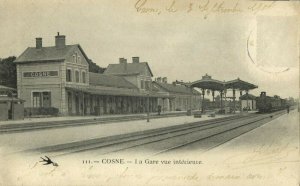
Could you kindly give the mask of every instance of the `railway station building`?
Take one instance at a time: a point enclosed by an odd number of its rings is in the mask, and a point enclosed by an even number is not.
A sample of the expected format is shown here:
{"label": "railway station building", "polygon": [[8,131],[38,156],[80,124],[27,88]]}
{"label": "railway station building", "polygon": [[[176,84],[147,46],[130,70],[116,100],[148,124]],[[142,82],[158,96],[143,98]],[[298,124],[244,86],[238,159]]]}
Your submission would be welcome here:
{"label": "railway station building", "polygon": [[189,109],[196,110],[200,110],[201,108],[201,93],[194,89],[190,89],[189,87],[179,84],[175,82],[169,83],[167,81],[167,77],[157,77],[153,83],[153,86],[159,90],[159,91],[168,95],[168,97],[162,98],[158,98],[158,104],[162,106],[162,110],[165,111],[184,111]]}
{"label": "railway station building", "polygon": [[[169,100],[174,99],[174,95],[167,91],[161,91],[161,86],[154,87],[152,81],[153,75],[148,62],[141,62],[139,57],[132,57],[132,62],[127,62],[126,58],[120,58],[118,63],[109,65],[103,74],[89,72],[89,59],[83,49],[79,44],[71,45],[66,45],[66,37],[58,33],[55,37],[55,46],[43,47],[42,38],[36,38],[36,46],[27,48],[15,61],[17,68],[17,87],[18,97],[25,100],[24,108],[54,108],[58,109],[60,115],[89,115],[142,113],[146,113],[148,108],[150,112],[156,112],[159,104],[159,100]],[[170,102],[166,110],[176,110],[175,103]],[[188,108],[180,106],[180,108],[185,110]]]}

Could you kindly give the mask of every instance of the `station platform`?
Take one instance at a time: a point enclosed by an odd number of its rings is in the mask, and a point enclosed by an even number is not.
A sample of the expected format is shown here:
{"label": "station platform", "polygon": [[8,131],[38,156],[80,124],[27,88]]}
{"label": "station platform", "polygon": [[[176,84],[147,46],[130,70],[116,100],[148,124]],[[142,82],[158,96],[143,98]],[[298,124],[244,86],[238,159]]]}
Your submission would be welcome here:
{"label": "station platform", "polygon": [[[58,161],[64,163],[57,168],[51,166],[47,166],[37,163],[40,157],[40,154],[28,157],[26,156],[6,156],[1,159],[3,164],[8,163],[10,169],[13,162],[16,168],[10,173],[17,178],[16,175],[22,175],[22,181],[29,177],[34,176],[38,178],[36,182],[40,183],[45,182],[45,175],[49,175],[46,179],[53,183],[57,183],[62,180],[71,180],[74,184],[81,181],[85,183],[103,183],[108,177],[112,175],[110,185],[118,185],[121,183],[131,184],[139,181],[143,183],[142,185],[162,185],[166,183],[165,180],[172,180],[176,178],[173,185],[209,185],[213,186],[226,185],[244,185],[248,186],[283,185],[299,185],[299,114],[295,109],[288,114],[285,114],[251,131],[246,133],[202,154],[198,154],[194,151],[190,154],[187,152],[182,155],[167,156],[167,160],[198,160],[204,163],[197,165],[150,165],[148,164],[136,165],[127,164],[123,165],[118,164],[114,165],[81,165],[82,159],[72,159],[68,157],[64,157],[64,161],[54,158]],[[74,127],[6,134],[0,134],[0,156],[9,152],[14,152],[34,148],[76,141],[115,135],[182,124],[197,121],[214,119],[205,115],[201,118],[195,118],[191,116],[182,116],[174,118],[161,118],[150,120],[149,124],[145,120],[141,121],[132,121],[99,125],[82,126]],[[118,175],[125,175],[124,170],[127,175],[140,175],[145,181],[141,180],[140,177],[134,180],[132,176],[117,178]],[[81,178],[87,171],[91,172],[87,175],[96,175],[92,180],[88,177]],[[225,117],[229,115],[221,116],[217,115],[216,118]],[[145,157],[153,160],[156,157]],[[5,144],[10,144],[11,148],[7,147]],[[40,172],[44,173],[39,179]],[[188,176],[181,180],[182,176]],[[56,172],[52,175],[53,169]],[[55,175],[57,179],[52,179]],[[61,177],[57,176],[63,174]]]}
{"label": "station platform", "polygon": [[[56,145],[66,143],[92,139],[125,134],[142,131],[177,125],[185,124],[193,122],[214,119],[224,117],[233,116],[231,115],[217,115],[214,117],[209,117],[208,115],[204,115],[200,118],[195,118],[192,116],[177,116],[175,120],[174,117],[170,117],[150,119],[150,123],[145,120],[140,120],[103,124],[85,125],[75,126],[63,128],[56,128],[41,130],[26,131],[18,133],[4,133],[0,135],[0,151],[5,152],[10,152],[19,151],[47,146]],[[10,144],[8,148],[6,144]]]}
{"label": "station platform", "polygon": [[[34,123],[47,122],[51,122],[70,121],[75,120],[73,121],[82,120],[86,120],[84,121],[93,120],[97,120],[113,118],[121,118],[119,119],[126,117],[144,117],[148,114],[142,113],[144,114],[124,114],[112,115],[92,116],[93,115],[85,116],[69,116],[51,117],[31,118],[26,118],[23,120],[14,120],[0,121],[0,126],[3,125],[11,124]],[[177,115],[184,115],[188,112],[184,111],[173,111],[169,112],[165,112],[161,113],[161,116]],[[150,113],[150,116],[156,116],[159,114],[155,113]]]}
{"label": "station platform", "polygon": [[[300,141],[299,134],[299,112],[296,110],[292,110],[289,114],[285,114],[267,123],[260,127],[229,141],[226,143],[201,155],[201,158],[206,164],[211,165],[208,177],[213,183],[212,185],[224,184],[229,185],[298,185],[300,180],[299,171],[300,160],[299,155],[299,145]],[[241,179],[229,179],[225,181],[217,178],[229,176],[227,175],[233,175]]]}

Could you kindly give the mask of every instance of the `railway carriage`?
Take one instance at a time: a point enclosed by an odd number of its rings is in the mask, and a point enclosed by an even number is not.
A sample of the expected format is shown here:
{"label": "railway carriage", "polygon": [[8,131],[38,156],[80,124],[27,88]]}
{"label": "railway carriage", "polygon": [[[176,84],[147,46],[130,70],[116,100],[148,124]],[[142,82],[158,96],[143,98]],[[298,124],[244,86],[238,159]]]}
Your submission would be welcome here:
{"label": "railway carriage", "polygon": [[285,109],[287,104],[285,99],[281,99],[280,97],[276,95],[273,97],[268,96],[267,97],[266,92],[261,92],[260,97],[257,98],[257,107],[259,111],[259,112],[263,113],[275,111]]}

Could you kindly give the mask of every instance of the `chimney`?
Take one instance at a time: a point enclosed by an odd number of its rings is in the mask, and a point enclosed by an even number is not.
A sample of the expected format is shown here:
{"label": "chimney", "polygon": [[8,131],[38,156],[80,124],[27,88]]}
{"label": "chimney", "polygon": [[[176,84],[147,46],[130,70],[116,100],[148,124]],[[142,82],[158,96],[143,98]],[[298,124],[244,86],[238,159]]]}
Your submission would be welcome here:
{"label": "chimney", "polygon": [[162,80],[163,83],[167,83],[167,77],[163,77]]}
{"label": "chimney", "polygon": [[132,57],[132,63],[139,63],[139,57]]}
{"label": "chimney", "polygon": [[37,49],[41,49],[42,47],[42,38],[36,38],[36,47]]}
{"label": "chimney", "polygon": [[57,34],[57,36],[55,36],[55,46],[58,48],[64,47],[66,45],[65,40],[65,36],[63,35],[59,35],[59,31]]}
{"label": "chimney", "polygon": [[122,64],[126,64],[127,63],[127,59],[123,58],[119,58],[119,63]]}

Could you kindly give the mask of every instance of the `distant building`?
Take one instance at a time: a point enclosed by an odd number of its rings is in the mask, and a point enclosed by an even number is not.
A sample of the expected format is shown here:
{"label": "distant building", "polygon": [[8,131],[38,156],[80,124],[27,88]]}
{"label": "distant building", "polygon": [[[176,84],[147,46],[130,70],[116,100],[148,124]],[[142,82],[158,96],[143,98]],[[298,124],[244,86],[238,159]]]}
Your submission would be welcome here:
{"label": "distant building", "polygon": [[191,89],[183,85],[177,84],[174,82],[171,84],[167,82],[167,78],[166,77],[160,78],[162,77],[158,77],[153,83],[155,85],[152,85],[160,91],[158,92],[162,92],[168,95],[168,97],[164,98],[159,98],[158,101],[158,105],[162,106],[163,111],[185,111],[189,109],[190,109],[190,103],[191,105],[191,109],[194,110],[199,110],[201,107],[201,95],[197,90],[193,89]]}
{"label": "distant building", "polygon": [[23,104],[24,102],[25,101],[16,97],[16,89],[9,87],[5,87],[7,86],[0,85],[0,121],[5,120],[14,119],[12,120],[23,119],[24,117],[24,106]]}
{"label": "distant building", "polygon": [[239,98],[241,102],[241,109],[246,110],[256,110],[256,99],[257,97],[251,94],[246,93],[246,94],[243,95]]}
{"label": "distant building", "polygon": [[123,58],[119,58],[119,64],[109,64],[107,68],[104,73],[105,74],[110,75],[114,75],[122,77],[133,84],[139,89],[142,91],[150,90],[153,75],[151,70],[147,62],[140,62],[140,61],[139,57],[132,57],[132,63],[127,63],[127,59]]}

